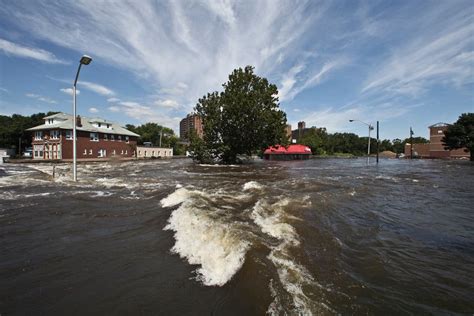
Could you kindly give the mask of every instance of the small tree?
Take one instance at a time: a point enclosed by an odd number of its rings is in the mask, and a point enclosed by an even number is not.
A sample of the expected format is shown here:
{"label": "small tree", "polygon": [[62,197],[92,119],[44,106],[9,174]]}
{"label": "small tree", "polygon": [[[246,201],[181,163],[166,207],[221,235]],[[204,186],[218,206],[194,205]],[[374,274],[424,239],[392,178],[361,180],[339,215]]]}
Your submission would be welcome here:
{"label": "small tree", "polygon": [[442,141],[445,147],[445,149],[450,150],[465,148],[465,152],[470,152],[470,160],[474,162],[474,113],[465,113],[460,116],[456,122],[448,127],[444,134]]}
{"label": "small tree", "polygon": [[286,114],[280,110],[277,96],[278,92],[276,85],[269,83],[267,79],[259,77],[253,73],[253,67],[248,66],[243,69],[239,68],[233,71],[229,78],[228,82],[223,85],[224,91],[220,93],[216,92],[210,93],[200,99],[195,108],[196,112],[202,117],[204,136],[202,142],[195,137],[191,138],[191,147],[197,161],[209,160],[226,164],[238,162],[238,155],[250,155],[271,145],[285,142]]}

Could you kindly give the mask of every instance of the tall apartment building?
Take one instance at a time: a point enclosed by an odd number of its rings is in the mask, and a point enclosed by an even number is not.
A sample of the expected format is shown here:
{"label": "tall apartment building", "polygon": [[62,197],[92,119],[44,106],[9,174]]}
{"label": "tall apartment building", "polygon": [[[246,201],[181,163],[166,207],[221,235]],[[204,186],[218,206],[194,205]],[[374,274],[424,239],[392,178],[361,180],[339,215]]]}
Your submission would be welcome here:
{"label": "tall apartment building", "polygon": [[202,138],[203,136],[203,131],[202,120],[200,116],[196,114],[189,114],[184,118],[180,121],[180,139],[183,140],[189,140],[189,131],[194,130],[198,136],[198,137]]}
{"label": "tall apartment building", "polygon": [[[138,135],[122,127],[118,124],[101,118],[89,118],[77,116],[76,120],[77,152],[77,159],[121,157],[134,157],[136,148]],[[44,124],[26,130],[33,133],[32,139],[33,155],[33,160],[62,160],[73,159],[73,116],[63,113],[56,114],[44,117]]]}

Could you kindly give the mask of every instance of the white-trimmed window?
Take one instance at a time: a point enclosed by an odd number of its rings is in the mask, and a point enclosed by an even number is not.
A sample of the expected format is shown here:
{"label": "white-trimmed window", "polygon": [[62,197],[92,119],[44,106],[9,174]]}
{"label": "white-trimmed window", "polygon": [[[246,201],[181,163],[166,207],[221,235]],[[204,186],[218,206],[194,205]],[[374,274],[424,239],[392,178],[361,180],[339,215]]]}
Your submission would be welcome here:
{"label": "white-trimmed window", "polygon": [[126,151],[125,149],[125,155],[129,154],[128,153],[127,149]]}
{"label": "white-trimmed window", "polygon": [[116,154],[116,150],[114,148],[112,155],[115,156]]}
{"label": "white-trimmed window", "polygon": [[90,135],[90,140],[93,141],[99,141],[98,135],[99,134],[95,132],[91,132]]}
{"label": "white-trimmed window", "polygon": [[89,155],[92,155],[93,154],[93,150],[91,149],[89,149]]}
{"label": "white-trimmed window", "polygon": [[125,139],[126,143],[129,143],[129,136],[125,136]]}
{"label": "white-trimmed window", "polygon": [[51,139],[59,139],[60,135],[60,131],[58,130],[54,130],[50,131],[50,133]]}
{"label": "white-trimmed window", "polygon": [[121,149],[121,155],[125,154],[124,153],[123,149],[122,151]]}
{"label": "white-trimmed window", "polygon": [[67,130],[65,134],[66,141],[67,140],[72,140],[73,138],[73,131],[71,130]]}
{"label": "white-trimmed window", "polygon": [[110,139],[111,137],[111,141],[115,141],[115,137],[112,133]]}
{"label": "white-trimmed window", "polygon": [[87,149],[84,149],[83,155],[85,155],[83,156],[87,155]]}
{"label": "white-trimmed window", "polygon": [[121,141],[122,139],[121,135],[118,135],[118,141]]}
{"label": "white-trimmed window", "polygon": [[108,134],[104,134],[104,140],[107,141],[108,139]]}
{"label": "white-trimmed window", "polygon": [[35,134],[35,140],[41,140],[43,135],[43,132],[41,131],[36,131]]}

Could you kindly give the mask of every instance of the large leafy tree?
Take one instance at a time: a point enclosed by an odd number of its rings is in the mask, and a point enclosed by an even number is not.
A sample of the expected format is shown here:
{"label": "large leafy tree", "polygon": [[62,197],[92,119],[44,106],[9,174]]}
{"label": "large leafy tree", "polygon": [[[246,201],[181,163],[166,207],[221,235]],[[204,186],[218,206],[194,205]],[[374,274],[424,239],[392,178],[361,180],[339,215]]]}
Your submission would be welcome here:
{"label": "large leafy tree", "polygon": [[470,151],[470,160],[474,162],[474,113],[465,113],[460,116],[456,122],[448,127],[442,140],[446,150],[450,150],[464,148],[466,152]]}
{"label": "large leafy tree", "polygon": [[195,108],[197,114],[201,116],[203,123],[204,137],[201,142],[195,137],[191,139],[191,149],[194,153],[194,158],[202,162],[206,160],[227,164],[238,162],[238,155],[250,155],[274,144],[288,142],[285,132],[286,120],[286,114],[280,110],[277,96],[278,92],[276,85],[269,83],[267,79],[255,75],[251,66],[234,70],[230,75],[227,83],[223,84],[224,91],[220,93],[216,92],[210,93],[200,99]]}

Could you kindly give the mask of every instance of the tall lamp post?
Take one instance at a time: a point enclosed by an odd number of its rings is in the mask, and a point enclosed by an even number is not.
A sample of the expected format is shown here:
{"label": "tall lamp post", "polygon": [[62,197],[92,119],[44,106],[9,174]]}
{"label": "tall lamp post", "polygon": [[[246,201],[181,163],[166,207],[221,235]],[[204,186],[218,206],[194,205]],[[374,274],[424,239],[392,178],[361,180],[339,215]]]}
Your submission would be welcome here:
{"label": "tall lamp post", "polygon": [[368,144],[367,157],[367,161],[368,165],[370,161],[370,148],[371,140],[370,138],[371,130],[375,129],[374,128],[371,124],[358,120],[354,120],[352,119],[348,121],[351,122],[357,121],[364,124],[368,126]]}
{"label": "tall lamp post", "polygon": [[77,181],[77,146],[76,127],[77,123],[76,112],[76,86],[80,71],[82,65],[89,65],[92,60],[91,56],[83,55],[80,60],[80,61],[74,82],[73,87],[73,181]]}

